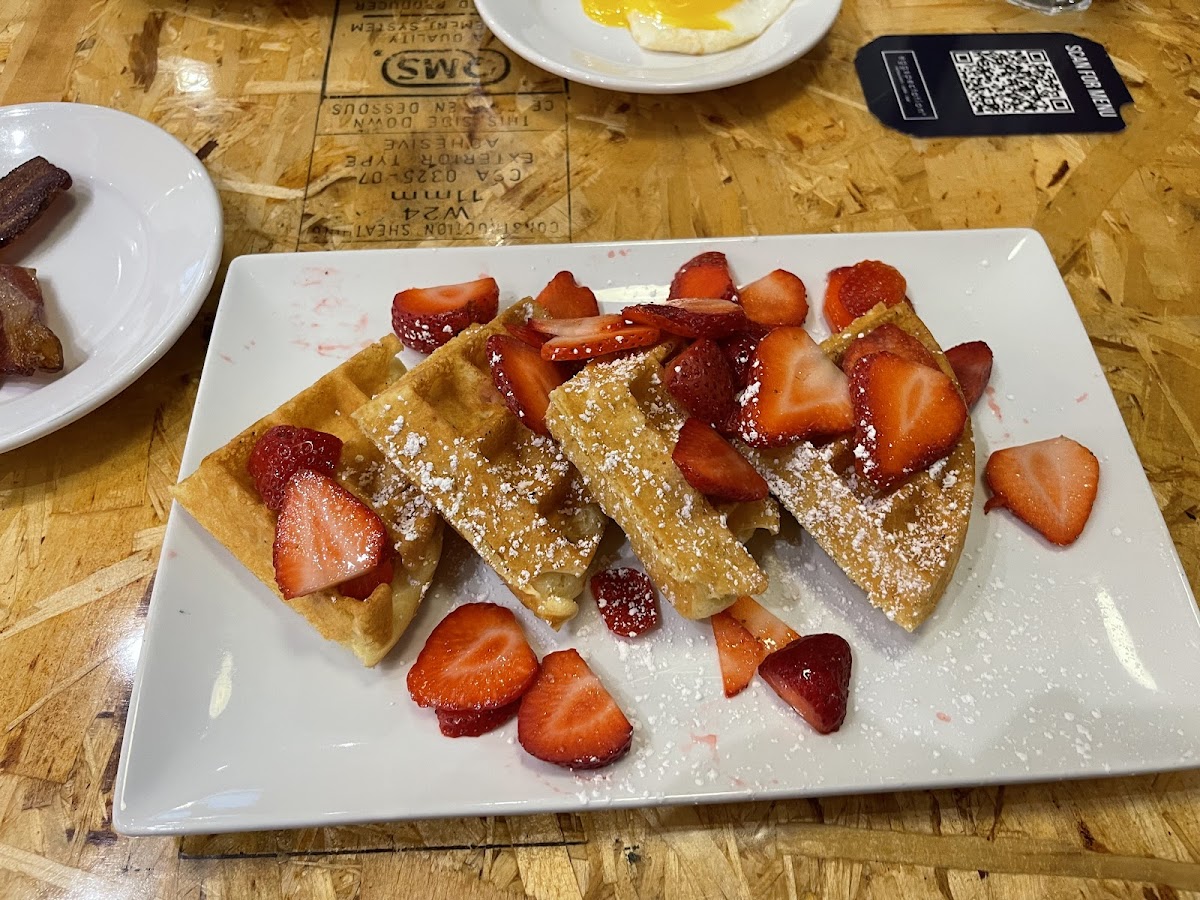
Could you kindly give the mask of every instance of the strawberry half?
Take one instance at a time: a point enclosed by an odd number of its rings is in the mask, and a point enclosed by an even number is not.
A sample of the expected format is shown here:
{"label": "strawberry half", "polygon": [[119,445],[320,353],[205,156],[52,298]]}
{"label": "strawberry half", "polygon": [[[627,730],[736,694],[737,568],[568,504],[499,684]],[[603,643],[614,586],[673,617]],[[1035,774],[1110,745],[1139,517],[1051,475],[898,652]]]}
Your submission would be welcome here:
{"label": "strawberry half", "polygon": [[540,306],[553,318],[573,318],[599,316],[599,307],[594,293],[589,288],[579,285],[571,271],[561,271],[555,275],[534,301]]}
{"label": "strawberry half", "polygon": [[841,368],[848,375],[852,372],[854,365],[858,360],[871,353],[886,350],[898,356],[932,368],[938,368],[936,360],[927,348],[917,338],[893,323],[884,323],[866,334],[854,340],[847,348],[842,357]]}
{"label": "strawberry half", "polygon": [[762,337],[748,332],[742,332],[720,343],[721,348],[731,368],[735,385],[739,390],[748,384],[751,365],[754,352]]}
{"label": "strawberry half", "polygon": [[725,611],[732,617],[757,640],[762,643],[768,653],[779,649],[798,639],[800,635],[781,620],[749,596],[741,596]]}
{"label": "strawberry half", "polygon": [[548,654],[534,683],[522,699],[518,715],[518,740],[524,749],[534,757],[553,764],[574,769],[598,768],[611,763],[628,751],[632,741],[632,726],[613,698],[575,649],[569,649]]}
{"label": "strawberry half", "polygon": [[740,289],[739,301],[749,320],[768,326],[792,325],[797,326],[803,325],[808,313],[809,307],[805,285],[799,277],[785,270],[778,269]]}
{"label": "strawberry half", "polygon": [[765,644],[758,640],[726,610],[716,614],[710,618],[717,650],[725,697],[733,697],[747,687],[761,662],[770,653]]}
{"label": "strawberry half", "polygon": [[588,359],[603,355],[647,346],[657,343],[661,335],[659,329],[638,325],[631,325],[618,315],[599,316],[565,319],[536,319],[530,321],[529,327],[550,337],[541,347],[541,358],[550,361],[567,361]]}
{"label": "strawberry half", "polygon": [[549,335],[542,333],[528,324],[521,324],[506,322],[505,327],[509,334],[532,347],[539,349],[548,340]]}
{"label": "strawberry half", "polygon": [[454,738],[459,737],[475,737],[489,732],[508,722],[517,715],[521,701],[518,699],[506,705],[490,709],[465,711],[458,711],[443,709],[435,709],[440,732],[445,736]]}
{"label": "strawberry half", "polygon": [[375,568],[384,557],[388,544],[386,528],[377,514],[328,475],[308,469],[300,469],[288,481],[277,523],[273,549],[273,562],[278,586],[287,600],[325,589],[357,577]]}
{"label": "strawberry half", "polygon": [[946,351],[945,355],[951,366],[964,396],[968,408],[972,407],[983,393],[990,379],[993,357],[990,347],[984,341],[974,341],[957,345]]}
{"label": "strawberry half", "polygon": [[997,508],[1007,508],[1051,542],[1063,546],[1073,543],[1083,531],[1097,495],[1100,471],[1098,460],[1086,447],[1064,436],[996,451],[991,454],[985,468],[984,479],[992,495],[984,506],[985,513]]}
{"label": "strawberry half", "polygon": [[726,356],[717,343],[707,338],[696,341],[667,363],[662,377],[665,388],[690,414],[719,429],[725,429],[737,411],[735,379]]}
{"label": "strawberry half", "polygon": [[407,676],[407,687],[414,701],[421,706],[459,712],[499,708],[512,703],[522,696],[537,677],[538,662],[515,616],[509,609],[490,603],[471,603],[457,607],[434,628]]}
{"label": "strawberry half", "polygon": [[854,319],[864,315],[879,303],[890,307],[905,301],[907,285],[904,276],[894,267],[876,260],[864,260],[851,267],[845,275],[838,292],[838,297],[846,312]]}
{"label": "strawberry half", "polygon": [[733,301],[737,295],[725,253],[711,251],[702,253],[682,265],[673,277],[668,296],[670,299],[685,298],[697,299],[706,298]]}
{"label": "strawberry half", "polygon": [[731,301],[716,299],[669,299],[661,303],[632,305],[624,308],[621,314],[629,321],[657,328],[668,333],[689,338],[722,338],[745,329],[747,322],[745,314],[741,307]]}
{"label": "strawberry half", "polygon": [[627,637],[636,637],[658,625],[660,620],[660,615],[656,592],[650,580],[644,573],[632,568],[613,568],[595,574],[589,583],[599,611],[609,630],[615,634]]}
{"label": "strawberry half", "polygon": [[769,492],[767,483],[736,449],[709,425],[697,418],[688,418],[682,427],[671,457],[689,484],[714,502],[736,501],[735,502],[763,500]]}
{"label": "strawberry half", "polygon": [[431,353],[473,323],[487,323],[497,314],[499,295],[498,285],[493,278],[488,277],[471,282],[424,288],[410,288],[395,295],[392,310],[393,329],[404,344],[420,352]]}
{"label": "strawberry half", "polygon": [[841,289],[850,270],[850,267],[840,267],[828,272],[823,308],[825,318],[831,330],[835,333],[842,331],[853,321],[854,317],[847,310],[841,297]]}
{"label": "strawberry half", "polygon": [[310,469],[330,476],[334,475],[341,456],[343,442],[332,434],[307,428],[284,425],[278,425],[270,428],[257,440],[247,461],[247,469],[264,504],[277,513],[282,507],[286,486],[291,477],[300,469]]}
{"label": "strawberry half", "polygon": [[883,491],[890,490],[910,475],[924,469],[950,452],[961,437],[967,417],[967,409],[954,382],[940,370],[912,362],[887,351],[867,355],[856,364],[850,379],[855,419],[855,464],[858,474]]}
{"label": "strawberry half", "polygon": [[748,444],[755,447],[781,447],[801,440],[831,437],[850,431],[854,423],[847,378],[802,328],[785,326],[773,330],[758,343],[751,364],[750,383],[741,398],[742,406],[737,427],[739,436]]}
{"label": "strawberry half", "polygon": [[361,600],[367,600],[378,586],[385,584],[390,585],[394,578],[394,549],[389,542],[385,547],[383,558],[381,562],[371,569],[359,576],[338,584],[338,592],[345,596]]}
{"label": "strawberry half", "polygon": [[763,680],[819,733],[827,734],[837,730],[842,725],[847,711],[849,688],[852,671],[852,652],[847,642],[838,635],[824,633],[805,636],[772,653],[759,664],[758,671]]}
{"label": "strawberry half", "polygon": [[549,436],[545,418],[551,392],[566,380],[566,374],[553,363],[543,359],[539,350],[510,335],[492,335],[487,340],[485,348],[494,385],[505,401],[507,408],[531,430],[540,435]]}

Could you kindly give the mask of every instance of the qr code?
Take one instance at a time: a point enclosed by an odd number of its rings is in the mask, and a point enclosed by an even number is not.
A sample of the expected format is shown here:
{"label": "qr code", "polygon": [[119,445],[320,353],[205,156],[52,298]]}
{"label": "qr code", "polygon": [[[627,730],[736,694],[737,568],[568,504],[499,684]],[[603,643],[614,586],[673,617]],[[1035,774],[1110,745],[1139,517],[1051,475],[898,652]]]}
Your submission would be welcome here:
{"label": "qr code", "polygon": [[973,51],[958,50],[951,53],[956,71],[975,115],[980,116],[1022,114],[1070,113],[1074,110],[1047,52],[1041,50],[995,50]]}

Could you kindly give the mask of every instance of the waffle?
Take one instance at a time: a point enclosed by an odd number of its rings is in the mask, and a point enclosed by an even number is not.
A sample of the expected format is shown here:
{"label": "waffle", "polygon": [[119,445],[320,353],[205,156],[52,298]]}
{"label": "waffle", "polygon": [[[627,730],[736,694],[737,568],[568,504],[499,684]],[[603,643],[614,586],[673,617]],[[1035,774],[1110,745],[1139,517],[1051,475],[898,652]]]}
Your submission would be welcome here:
{"label": "waffle", "polygon": [[551,440],[527,429],[507,408],[494,387],[485,350],[488,336],[507,333],[504,324],[524,322],[531,316],[532,301],[526,300],[505,311],[488,325],[472,327],[459,334],[355,414],[356,423],[394,465],[405,473],[532,612],[556,628],[575,615],[585,576],[603,534],[606,518],[586,494],[578,474]]}
{"label": "waffle", "polygon": [[[403,367],[395,358],[401,343],[390,335],[369,346],[205,458],[195,472],[173,489],[179,503],[263,583],[328,639],[348,647],[366,666],[373,666],[387,654],[409,624],[434,573],[441,552],[442,524],[434,509],[401,473],[391,466],[353,424],[349,414],[403,373]],[[337,480],[374,509],[384,521],[397,550],[392,585],[381,585],[365,600],[350,599],[331,589],[285,601],[275,581],[272,553],[276,515],[262,503],[245,465],[258,438],[271,427],[281,423],[331,432],[344,442]]]}
{"label": "waffle", "polygon": [[[955,569],[964,544],[972,506],[975,477],[975,449],[969,416],[961,439],[951,454],[890,492],[880,493],[856,477],[851,439],[844,438],[819,446],[807,442],[774,451],[741,447],[743,453],[768,482],[772,492],[847,575],[866,592],[871,603],[908,631],[913,631],[933,612]],[[841,333],[825,341],[821,346],[836,363],[854,338],[890,321],[916,337],[932,352],[942,370],[953,379],[953,372],[936,341],[906,303],[890,308],[877,307]]]}
{"label": "waffle", "polygon": [[670,457],[684,416],[661,384],[662,363],[675,347],[667,344],[612,362],[593,363],[551,394],[546,424],[605,512],[621,526],[652,582],[683,616],[694,619],[705,618],[731,605],[739,595],[758,594],[767,588],[767,577],[730,528],[731,517],[738,519],[743,536],[759,522],[778,530],[778,510],[771,501],[718,511],[686,481]]}

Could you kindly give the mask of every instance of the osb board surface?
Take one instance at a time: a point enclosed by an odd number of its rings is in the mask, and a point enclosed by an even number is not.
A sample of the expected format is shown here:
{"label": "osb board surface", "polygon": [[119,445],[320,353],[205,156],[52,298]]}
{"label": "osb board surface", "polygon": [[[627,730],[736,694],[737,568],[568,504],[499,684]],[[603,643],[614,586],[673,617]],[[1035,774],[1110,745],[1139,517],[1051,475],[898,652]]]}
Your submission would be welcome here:
{"label": "osb board surface", "polygon": [[[225,261],[246,252],[447,242],[577,241],[824,231],[1034,226],[1046,236],[1098,352],[1193,585],[1200,581],[1200,438],[1200,231],[1199,2],[1095,3],[1087,13],[1051,21],[995,0],[848,0],[831,34],[805,58],[771,77],[727,91],[680,97],[638,97],[565,84],[504,53],[463,0],[429,0],[451,11],[438,31],[366,28],[370,4],[233,0],[188,2],[0,0],[0,103],[71,99],[113,106],[157,122],[203,156],[221,192],[226,220]],[[1195,773],[1037,786],[911,793],[803,802],[503,819],[445,821],[185,839],[124,839],[109,827],[112,781],[148,594],[194,399],[216,294],[164,360],[118,398],[68,428],[0,458],[0,860],[0,897],[913,897],[1200,897],[1200,780]],[[881,33],[1070,30],[1106,44],[1136,101],[1121,135],[916,141],[880,127],[865,110],[851,63],[858,48]],[[446,65],[414,68],[404,60],[446,44],[488,52],[492,83],[481,91],[446,88]]]}

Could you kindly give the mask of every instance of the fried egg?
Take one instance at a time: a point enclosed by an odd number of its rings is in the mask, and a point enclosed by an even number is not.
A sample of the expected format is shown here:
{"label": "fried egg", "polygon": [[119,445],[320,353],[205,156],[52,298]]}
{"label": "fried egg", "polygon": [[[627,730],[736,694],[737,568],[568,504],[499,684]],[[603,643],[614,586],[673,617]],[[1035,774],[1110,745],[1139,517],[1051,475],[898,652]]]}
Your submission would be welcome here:
{"label": "fried egg", "polygon": [[605,25],[628,28],[636,42],[645,49],[698,55],[717,52],[741,45],[757,37],[782,14],[792,0],[582,0],[584,10],[590,18]]}

